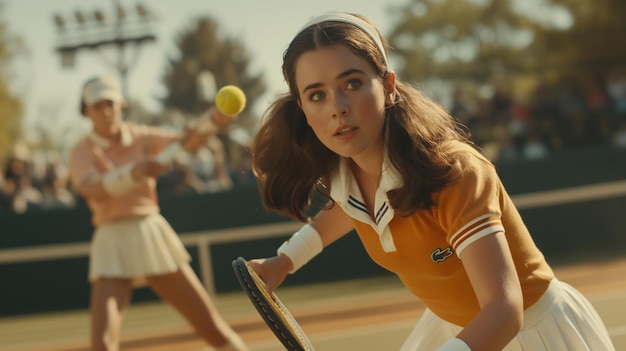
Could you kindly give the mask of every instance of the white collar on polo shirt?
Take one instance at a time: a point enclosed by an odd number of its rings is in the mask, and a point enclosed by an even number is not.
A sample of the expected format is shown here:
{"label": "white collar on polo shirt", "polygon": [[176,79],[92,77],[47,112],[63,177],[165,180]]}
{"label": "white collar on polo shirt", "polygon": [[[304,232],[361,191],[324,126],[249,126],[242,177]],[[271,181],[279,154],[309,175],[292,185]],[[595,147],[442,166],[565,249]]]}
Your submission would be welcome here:
{"label": "white collar on polo shirt", "polygon": [[374,208],[375,212],[373,221],[367,210],[357,183],[348,165],[348,160],[345,158],[341,158],[337,172],[332,176],[330,194],[331,198],[351,217],[361,222],[369,224],[376,232],[379,236],[381,244],[386,252],[391,252],[396,251],[388,226],[394,215],[394,210],[390,205],[386,193],[391,190],[402,186],[402,179],[400,175],[392,165],[385,152],[382,168],[381,178],[379,186],[376,192]]}

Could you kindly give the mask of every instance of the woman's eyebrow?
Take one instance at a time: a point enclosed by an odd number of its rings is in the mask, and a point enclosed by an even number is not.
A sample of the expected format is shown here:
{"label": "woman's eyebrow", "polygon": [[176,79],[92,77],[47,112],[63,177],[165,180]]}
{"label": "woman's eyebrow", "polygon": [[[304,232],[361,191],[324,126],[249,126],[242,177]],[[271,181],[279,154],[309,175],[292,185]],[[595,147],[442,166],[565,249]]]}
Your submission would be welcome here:
{"label": "woman's eyebrow", "polygon": [[[364,74],[365,72],[359,69],[353,68],[340,73],[336,76],[336,80],[338,80],[345,77],[355,73],[362,73]],[[322,83],[317,82],[319,83],[313,83],[308,85],[303,89],[302,93],[304,94],[308,90],[315,89],[323,85],[322,84]]]}

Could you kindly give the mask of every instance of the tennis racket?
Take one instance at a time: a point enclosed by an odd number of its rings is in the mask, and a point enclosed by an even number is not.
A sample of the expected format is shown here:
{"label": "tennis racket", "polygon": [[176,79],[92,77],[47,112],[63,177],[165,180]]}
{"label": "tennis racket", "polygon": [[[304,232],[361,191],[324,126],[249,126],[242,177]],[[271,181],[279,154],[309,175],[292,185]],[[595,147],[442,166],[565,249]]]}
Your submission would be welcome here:
{"label": "tennis racket", "polygon": [[[201,116],[189,122],[186,127],[193,129],[197,133],[204,134],[212,132],[216,133],[218,128],[224,127],[236,119],[236,116],[227,114],[220,110],[219,105],[209,109]],[[201,135],[199,136],[193,136],[183,142],[173,142],[160,152],[156,157],[156,161],[162,164],[169,164],[179,152],[184,151],[195,150],[203,144],[207,142],[206,138]],[[203,71],[198,77],[197,81],[199,98],[214,105],[216,91],[214,77],[210,71]],[[235,105],[239,110],[237,114],[241,112],[245,106],[246,101],[245,94],[242,99],[238,94],[234,97]],[[224,88],[232,94],[232,89],[227,89],[230,87],[223,87],[216,93],[219,94]]]}
{"label": "tennis racket", "polygon": [[265,285],[261,277],[252,269],[244,258],[240,257],[233,261],[232,264],[236,276],[242,288],[265,322],[286,349],[290,351],[314,351],[313,347],[298,323],[274,292],[270,294],[266,289]]}

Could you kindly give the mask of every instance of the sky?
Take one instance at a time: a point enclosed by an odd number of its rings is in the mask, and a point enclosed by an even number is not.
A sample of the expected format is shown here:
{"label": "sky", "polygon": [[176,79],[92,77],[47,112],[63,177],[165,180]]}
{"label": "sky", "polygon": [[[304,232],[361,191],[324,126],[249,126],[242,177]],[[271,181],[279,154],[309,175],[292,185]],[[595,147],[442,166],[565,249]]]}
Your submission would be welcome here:
{"label": "sky", "polygon": [[[268,87],[266,95],[260,99],[254,110],[260,114],[276,94],[286,89],[280,69],[282,62],[282,53],[298,29],[311,17],[330,11],[345,11],[359,13],[373,20],[384,35],[391,29],[391,17],[388,6],[406,4],[410,0],[324,0],[308,1],[286,0],[149,0],[140,2],[157,16],[154,30],[158,40],[154,44],[144,45],[139,53],[137,64],[132,67],[129,76],[129,94],[131,98],[140,102],[151,111],[158,111],[160,106],[155,96],[162,96],[165,90],[161,83],[168,57],[176,55],[175,38],[181,33],[193,27],[196,19],[203,16],[209,16],[217,20],[222,35],[241,40],[252,60],[250,72],[254,74],[261,73]],[[9,33],[22,39],[28,52],[13,62],[12,90],[23,100],[25,108],[24,122],[28,130],[33,125],[43,126],[52,133],[56,130],[65,133],[69,130],[84,130],[88,127],[78,113],[79,94],[84,80],[99,73],[117,74],[115,68],[108,62],[115,59],[111,52],[106,52],[102,55],[91,51],[85,51],[78,54],[73,68],[62,68],[60,58],[55,48],[61,37],[57,31],[53,19],[56,13],[71,21],[76,10],[90,15],[96,10],[111,14],[116,0],[0,0],[4,6],[3,19],[7,23]],[[133,10],[138,1],[118,0],[121,5],[129,11]],[[68,135],[62,137],[65,142],[74,142]]]}

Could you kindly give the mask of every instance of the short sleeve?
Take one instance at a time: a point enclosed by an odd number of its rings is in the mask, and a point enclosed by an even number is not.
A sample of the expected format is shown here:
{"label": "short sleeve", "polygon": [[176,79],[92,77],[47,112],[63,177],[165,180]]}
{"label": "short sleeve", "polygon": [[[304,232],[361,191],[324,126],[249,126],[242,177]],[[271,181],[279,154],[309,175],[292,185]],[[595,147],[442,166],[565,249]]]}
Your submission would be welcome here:
{"label": "short sleeve", "polygon": [[504,231],[501,219],[502,210],[501,205],[501,183],[494,166],[477,152],[473,151],[458,151],[458,161],[462,170],[460,178],[453,184],[434,195],[435,205],[435,212],[441,226],[446,233],[447,239],[455,252],[460,256],[465,248],[477,240],[488,235]]}

